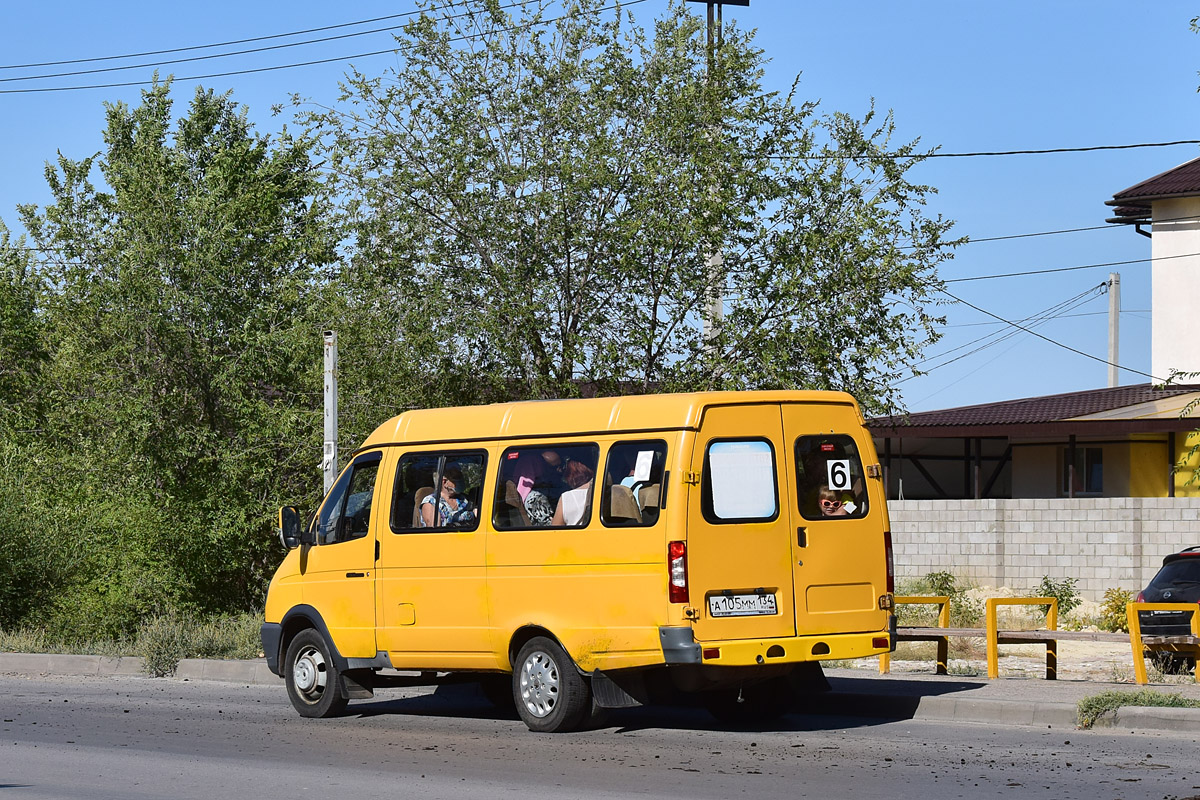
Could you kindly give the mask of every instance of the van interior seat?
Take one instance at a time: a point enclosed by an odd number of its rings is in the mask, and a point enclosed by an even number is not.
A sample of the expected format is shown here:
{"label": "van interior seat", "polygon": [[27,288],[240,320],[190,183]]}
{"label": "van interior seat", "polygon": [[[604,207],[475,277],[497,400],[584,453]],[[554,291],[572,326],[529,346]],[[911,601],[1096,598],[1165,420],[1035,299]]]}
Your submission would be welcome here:
{"label": "van interior seat", "polygon": [[522,501],[516,484],[510,480],[505,482],[505,503],[517,513],[522,527],[529,527],[531,523],[527,512]]}
{"label": "van interior seat", "polygon": [[634,497],[633,492],[629,487],[619,484],[613,484],[610,489],[609,516],[615,519],[623,519],[634,520],[638,523],[642,523],[642,514],[637,502]]}
{"label": "van interior seat", "polygon": [[412,520],[412,528],[422,527],[421,510],[421,502],[435,490],[433,486],[419,488],[414,495],[414,502]]}
{"label": "van interior seat", "polygon": [[637,497],[640,502],[640,508],[657,508],[659,505],[660,489],[661,483],[654,483],[645,485],[638,489]]}

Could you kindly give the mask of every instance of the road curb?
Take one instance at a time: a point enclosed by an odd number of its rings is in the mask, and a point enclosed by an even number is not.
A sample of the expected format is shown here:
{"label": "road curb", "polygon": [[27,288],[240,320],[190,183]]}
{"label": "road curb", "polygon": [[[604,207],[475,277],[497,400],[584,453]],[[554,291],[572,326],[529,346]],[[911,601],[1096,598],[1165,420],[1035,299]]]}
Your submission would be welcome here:
{"label": "road curb", "polygon": [[[1019,700],[976,699],[967,697],[864,694],[831,692],[803,709],[806,713],[855,716],[894,720],[905,719],[952,721],[1007,725],[1074,729],[1078,728],[1077,709],[1075,703],[1031,702]],[[1097,728],[1117,728],[1126,730],[1200,733],[1200,709],[1123,706],[1114,713],[1104,716],[1093,725]]]}
{"label": "road curb", "polygon": [[109,657],[88,655],[0,653],[0,672],[9,672],[32,674],[86,675],[92,676],[137,675],[142,674],[142,659],[138,657]]}
{"label": "road curb", "polygon": [[1200,732],[1200,709],[1164,707],[1121,706],[1111,714],[1106,714],[1095,721],[1093,728],[1120,728],[1138,730],[1152,730],[1191,733]]}
{"label": "road curb", "polygon": [[188,659],[181,659],[172,677],[181,680],[208,680],[259,685],[271,685],[280,683],[280,678],[269,671],[265,660],[239,661],[235,660]]}

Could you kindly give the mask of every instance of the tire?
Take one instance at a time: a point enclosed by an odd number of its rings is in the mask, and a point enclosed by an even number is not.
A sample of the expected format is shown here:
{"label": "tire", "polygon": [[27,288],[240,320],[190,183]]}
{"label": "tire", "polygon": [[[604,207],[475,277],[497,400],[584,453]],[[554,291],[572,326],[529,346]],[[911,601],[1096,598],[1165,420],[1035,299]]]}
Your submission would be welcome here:
{"label": "tire", "polygon": [[565,732],[579,729],[589,720],[592,708],[592,697],[589,685],[560,645],[547,637],[534,637],[521,648],[514,665],[512,688],[518,714],[530,730],[536,732]]}
{"label": "tire", "polygon": [[292,704],[301,716],[311,718],[324,718],[340,715],[345,709],[349,700],[342,696],[341,675],[331,656],[332,649],[319,631],[310,628],[298,633],[288,646],[284,666],[287,691]]}

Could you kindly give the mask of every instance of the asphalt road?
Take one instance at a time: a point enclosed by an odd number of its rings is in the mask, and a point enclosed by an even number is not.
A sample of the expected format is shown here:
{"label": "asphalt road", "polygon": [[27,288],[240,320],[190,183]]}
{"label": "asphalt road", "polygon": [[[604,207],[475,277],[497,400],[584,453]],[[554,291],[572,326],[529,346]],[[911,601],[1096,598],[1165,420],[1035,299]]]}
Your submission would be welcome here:
{"label": "asphalt road", "polygon": [[339,796],[447,798],[718,798],[753,797],[874,798],[1041,797],[1045,798],[1200,798],[1200,748],[1195,737],[1148,733],[1055,730],[913,720],[889,722],[826,716],[789,716],[767,730],[723,730],[700,710],[652,708],[615,712],[605,727],[584,733],[546,736],[529,733],[521,723],[497,714],[472,687],[381,692],[374,701],[352,703],[350,716],[332,720],[304,720],[293,713],[282,688],[125,677],[0,677],[0,800],[62,798],[281,798]]}

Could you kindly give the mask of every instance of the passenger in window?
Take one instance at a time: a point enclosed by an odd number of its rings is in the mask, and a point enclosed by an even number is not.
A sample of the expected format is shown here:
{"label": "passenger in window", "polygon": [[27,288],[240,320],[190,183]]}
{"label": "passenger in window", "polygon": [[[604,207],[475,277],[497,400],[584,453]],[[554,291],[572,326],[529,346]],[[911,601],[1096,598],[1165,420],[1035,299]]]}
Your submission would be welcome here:
{"label": "passenger in window", "polygon": [[464,494],[457,490],[465,485],[461,469],[456,465],[448,465],[444,471],[439,492],[426,496],[421,502],[421,515],[422,527],[433,528],[468,526],[474,521],[477,511]]}
{"label": "passenger in window", "polygon": [[846,516],[854,510],[853,495],[845,492],[840,493],[830,489],[827,485],[822,485],[819,489],[818,494],[819,506],[823,516]]}
{"label": "passenger in window", "polygon": [[523,501],[532,526],[545,526],[553,524],[556,506],[566,486],[563,480],[563,472],[567,464],[556,450],[542,450],[535,459],[538,463],[538,476]]}
{"label": "passenger in window", "polygon": [[552,521],[553,526],[572,526],[579,525],[587,514],[589,497],[594,476],[594,472],[591,468],[579,461],[572,460],[567,462],[563,470],[564,480],[569,489],[560,496]]}

